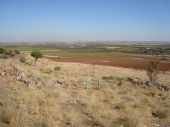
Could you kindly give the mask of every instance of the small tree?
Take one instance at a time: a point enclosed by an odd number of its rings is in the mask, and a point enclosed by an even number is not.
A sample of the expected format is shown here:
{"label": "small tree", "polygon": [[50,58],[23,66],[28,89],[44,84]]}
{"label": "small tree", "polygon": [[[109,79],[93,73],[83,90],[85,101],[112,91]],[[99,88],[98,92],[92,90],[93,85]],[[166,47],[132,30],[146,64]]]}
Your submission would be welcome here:
{"label": "small tree", "polygon": [[155,59],[151,59],[149,62],[149,64],[147,70],[147,74],[151,82],[153,82],[157,81],[158,77],[159,69],[159,64],[160,62],[159,61]]}
{"label": "small tree", "polygon": [[35,58],[35,61],[34,66],[35,66],[38,59],[43,57],[43,53],[40,51],[33,51],[31,54],[31,56]]}

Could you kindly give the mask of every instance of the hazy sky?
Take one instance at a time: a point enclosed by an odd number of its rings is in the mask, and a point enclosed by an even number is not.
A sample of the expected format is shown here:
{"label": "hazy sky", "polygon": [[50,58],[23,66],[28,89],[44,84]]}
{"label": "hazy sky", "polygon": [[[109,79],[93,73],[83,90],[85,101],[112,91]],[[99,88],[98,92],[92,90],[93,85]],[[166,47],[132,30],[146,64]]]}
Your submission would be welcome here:
{"label": "hazy sky", "polygon": [[170,41],[170,0],[0,0],[0,42],[9,41],[58,41],[62,40],[66,41],[77,40],[89,41],[116,40],[122,41],[127,40],[138,40],[142,41],[145,40],[152,41],[150,40],[159,41]]}

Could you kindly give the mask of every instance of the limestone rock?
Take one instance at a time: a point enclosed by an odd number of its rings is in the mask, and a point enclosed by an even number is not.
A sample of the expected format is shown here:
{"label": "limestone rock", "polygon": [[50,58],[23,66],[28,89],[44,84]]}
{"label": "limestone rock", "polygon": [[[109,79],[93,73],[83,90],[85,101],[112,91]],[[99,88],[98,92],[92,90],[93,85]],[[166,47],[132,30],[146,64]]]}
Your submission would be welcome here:
{"label": "limestone rock", "polygon": [[146,81],[135,77],[129,77],[124,79],[128,80],[126,81],[132,82],[132,83],[140,86],[144,88],[156,88],[162,91],[168,91],[169,89],[169,87],[161,83],[157,82]]}

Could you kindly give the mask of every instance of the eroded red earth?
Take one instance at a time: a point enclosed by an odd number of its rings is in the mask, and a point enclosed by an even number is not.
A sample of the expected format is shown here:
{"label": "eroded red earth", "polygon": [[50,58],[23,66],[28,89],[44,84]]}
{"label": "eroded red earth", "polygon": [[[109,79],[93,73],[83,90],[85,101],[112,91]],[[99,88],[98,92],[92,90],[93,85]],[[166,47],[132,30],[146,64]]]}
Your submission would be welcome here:
{"label": "eroded red earth", "polygon": [[[44,58],[54,61],[59,62],[74,62],[78,63],[93,64],[99,65],[112,66],[123,67],[127,68],[142,69],[146,69],[148,62],[148,61],[144,59],[132,58],[120,58],[104,59],[106,58],[102,59],[103,58],[99,59],[93,58],[94,59],[90,58],[72,58],[60,57],[48,56],[44,56]],[[163,71],[170,71],[170,62],[166,62],[162,61],[161,63],[160,61],[160,70]]]}

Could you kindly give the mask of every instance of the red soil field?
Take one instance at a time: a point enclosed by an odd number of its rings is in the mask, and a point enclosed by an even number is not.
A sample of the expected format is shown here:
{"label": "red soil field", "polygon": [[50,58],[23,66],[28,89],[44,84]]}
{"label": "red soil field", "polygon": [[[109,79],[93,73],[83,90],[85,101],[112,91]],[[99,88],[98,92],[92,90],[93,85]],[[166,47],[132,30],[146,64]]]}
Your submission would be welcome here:
{"label": "red soil field", "polygon": [[[44,58],[54,61],[59,62],[70,62],[81,63],[97,65],[113,66],[129,68],[140,69],[146,69],[148,62],[147,60],[143,59],[128,58],[124,58],[120,57],[121,58],[104,59],[100,58],[102,59],[95,58],[91,59],[93,58],[70,58],[62,57],[48,56],[44,56]],[[170,62],[166,62],[162,61],[160,63],[160,70],[163,71],[170,71]]]}

